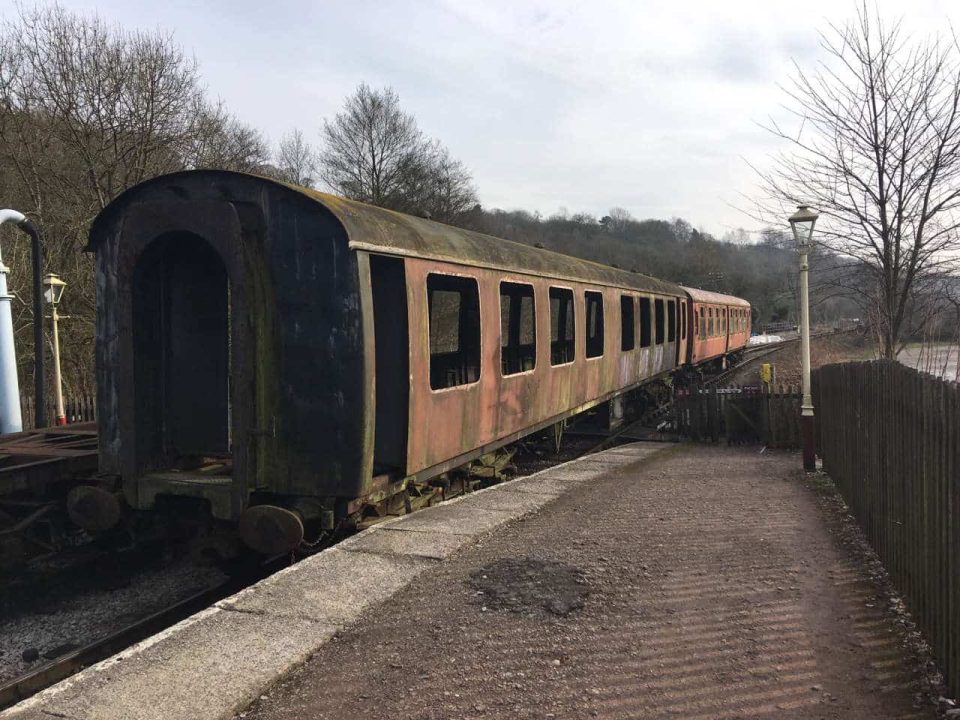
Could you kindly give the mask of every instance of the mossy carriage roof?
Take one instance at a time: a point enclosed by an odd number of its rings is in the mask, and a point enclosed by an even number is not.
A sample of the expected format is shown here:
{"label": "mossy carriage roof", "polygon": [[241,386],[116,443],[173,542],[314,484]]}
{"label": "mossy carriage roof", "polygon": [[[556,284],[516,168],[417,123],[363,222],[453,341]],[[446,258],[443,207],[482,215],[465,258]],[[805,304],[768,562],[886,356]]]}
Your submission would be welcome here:
{"label": "mossy carriage roof", "polygon": [[255,175],[215,170],[194,170],[159,176],[127,190],[112,201],[96,218],[91,229],[87,250],[95,251],[105,226],[111,217],[130,204],[135,204],[142,190],[166,183],[173,189],[180,182],[202,176],[216,187],[218,178],[235,182],[265,183],[286,188],[309,198],[328,210],[344,227],[351,249],[394,255],[425,258],[471,266],[477,266],[564,280],[582,282],[667,295],[683,296],[688,292],[726,298],[726,304],[747,305],[744,300],[700,291],[689,291],[674,283],[551,251],[349,200],[333,195]]}

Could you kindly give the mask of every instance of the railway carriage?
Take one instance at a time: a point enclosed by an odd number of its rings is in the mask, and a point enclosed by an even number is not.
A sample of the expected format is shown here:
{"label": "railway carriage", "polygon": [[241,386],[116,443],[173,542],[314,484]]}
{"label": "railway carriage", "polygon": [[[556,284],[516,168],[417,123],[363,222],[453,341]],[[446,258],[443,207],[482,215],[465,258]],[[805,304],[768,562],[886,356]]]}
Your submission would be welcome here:
{"label": "railway carriage", "polygon": [[245,539],[260,550],[288,549],[302,540],[305,523],[328,529],[476,457],[671,372],[694,356],[724,352],[711,344],[698,352],[698,301],[676,284],[258,177],[221,171],[192,171],[155,178],[122,194],[95,220],[88,249],[96,253],[98,326],[96,337],[101,477],[115,479],[130,507],[147,510],[159,502],[201,501],[217,519],[239,521]]}
{"label": "railway carriage", "polygon": [[709,361],[723,359],[740,351],[746,346],[750,336],[751,320],[751,308],[748,302],[737,297],[703,290],[685,287],[684,290],[688,297],[690,348],[690,354],[687,360],[693,366],[700,365]]}

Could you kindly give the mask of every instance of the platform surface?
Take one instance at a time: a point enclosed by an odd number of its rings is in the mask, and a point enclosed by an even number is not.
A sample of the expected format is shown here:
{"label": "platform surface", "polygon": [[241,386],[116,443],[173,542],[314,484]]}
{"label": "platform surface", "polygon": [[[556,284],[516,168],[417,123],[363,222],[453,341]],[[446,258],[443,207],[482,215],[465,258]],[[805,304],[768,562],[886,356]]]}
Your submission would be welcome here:
{"label": "platform surface", "polygon": [[899,638],[868,577],[842,547],[814,491],[803,482],[798,455],[759,453],[757,448],[734,449],[637,443],[578,460],[377,526],[273,576],[116,657],[99,664],[1,715],[4,719],[63,718],[78,720],[355,718],[933,718],[913,701],[918,688],[899,646]]}
{"label": "platform surface", "polygon": [[[477,546],[464,550],[392,598],[386,611],[371,615],[317,653],[307,665],[238,716],[248,720],[375,718],[435,719],[448,718],[707,718],[933,718],[932,710],[914,707],[915,682],[872,584],[842,547],[814,491],[803,482],[798,454],[759,454],[759,448],[734,449],[684,446],[642,463],[617,464],[634,449],[616,449],[576,464],[578,472],[603,471],[600,477],[576,486],[536,514],[502,529]],[[575,609],[579,578],[583,608]]]}

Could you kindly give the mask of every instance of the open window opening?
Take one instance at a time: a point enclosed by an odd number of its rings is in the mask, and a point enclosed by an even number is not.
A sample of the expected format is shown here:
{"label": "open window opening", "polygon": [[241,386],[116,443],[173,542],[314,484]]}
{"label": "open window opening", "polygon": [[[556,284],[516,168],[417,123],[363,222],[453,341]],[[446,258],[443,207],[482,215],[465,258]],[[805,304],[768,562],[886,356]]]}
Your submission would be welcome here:
{"label": "open window opening", "polygon": [[231,373],[230,333],[230,289],[226,267],[216,250],[199,236],[179,231],[154,240],[137,260],[132,287],[136,461],[139,473],[162,469],[192,470],[214,463],[229,472],[231,445],[230,377]]}
{"label": "open window opening", "polygon": [[475,278],[437,274],[429,274],[427,280],[429,324],[430,378],[431,389],[437,390],[473,383],[479,381],[481,366],[479,289]]}
{"label": "open window opening", "polygon": [[669,300],[667,304],[667,342],[675,342],[676,338],[676,305],[674,300]]}
{"label": "open window opening", "polygon": [[559,365],[573,362],[575,358],[575,327],[573,290],[563,288],[551,287],[549,291],[551,324],[551,365]]}
{"label": "open window opening", "polygon": [[604,351],[604,329],[603,306],[603,297],[601,293],[592,291],[585,291],[586,335],[586,358],[601,357]]}
{"label": "open window opening", "polygon": [[621,295],[621,350],[625,352],[635,349],[635,319],[634,315],[635,301],[633,296]]}
{"label": "open window opening", "polygon": [[652,325],[651,314],[651,302],[650,298],[642,297],[640,300],[640,343],[642,349],[651,346],[651,329]]}
{"label": "open window opening", "polygon": [[664,301],[661,299],[655,299],[655,343],[659,345],[664,342],[665,332]]}
{"label": "open window opening", "polygon": [[501,338],[501,369],[504,376],[520,373],[534,369],[536,362],[536,330],[534,289],[532,285],[508,282],[501,282],[500,288]]}

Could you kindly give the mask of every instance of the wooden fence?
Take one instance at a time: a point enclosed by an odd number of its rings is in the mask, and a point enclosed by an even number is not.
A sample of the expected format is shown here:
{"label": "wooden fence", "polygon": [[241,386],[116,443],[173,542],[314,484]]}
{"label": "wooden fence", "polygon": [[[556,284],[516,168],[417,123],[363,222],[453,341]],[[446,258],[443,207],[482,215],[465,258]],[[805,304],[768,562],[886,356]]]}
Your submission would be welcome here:
{"label": "wooden fence", "polygon": [[724,436],[728,443],[760,443],[772,448],[797,450],[800,446],[799,420],[801,393],[794,387],[763,388],[759,386],[705,386],[676,390],[674,403],[678,430],[681,435],[697,441],[717,441]]}
{"label": "wooden fence", "polygon": [[890,360],[829,365],[814,374],[814,401],[817,413],[819,450],[825,469],[833,479],[906,602],[942,666],[948,684],[955,693],[960,691],[960,386],[911,369]]}
{"label": "wooden fence", "polygon": [[[65,398],[64,407],[68,424],[96,420],[96,398],[92,395],[81,395],[70,398]],[[21,396],[21,410],[24,429],[33,429],[35,425],[35,403],[32,396]],[[48,400],[46,409],[47,425],[54,426],[56,419],[55,405],[52,400]]]}

